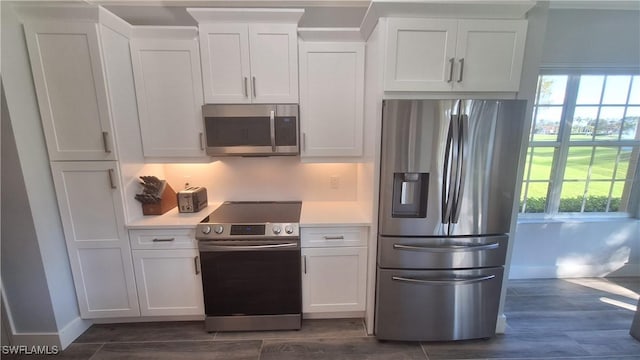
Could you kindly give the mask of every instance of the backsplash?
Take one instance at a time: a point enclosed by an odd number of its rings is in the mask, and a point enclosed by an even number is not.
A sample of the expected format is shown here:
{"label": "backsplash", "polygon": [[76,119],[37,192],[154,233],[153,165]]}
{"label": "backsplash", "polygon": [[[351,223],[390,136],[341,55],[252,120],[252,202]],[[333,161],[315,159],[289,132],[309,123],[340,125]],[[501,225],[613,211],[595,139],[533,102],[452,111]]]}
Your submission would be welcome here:
{"label": "backsplash", "polygon": [[203,186],[207,188],[209,201],[244,200],[256,200],[260,201],[277,200],[340,201],[355,201],[357,196],[357,164],[353,163],[301,163],[298,157],[266,157],[264,158],[227,158],[204,164],[164,164],[166,181],[176,190],[183,189],[186,181],[192,186]]}

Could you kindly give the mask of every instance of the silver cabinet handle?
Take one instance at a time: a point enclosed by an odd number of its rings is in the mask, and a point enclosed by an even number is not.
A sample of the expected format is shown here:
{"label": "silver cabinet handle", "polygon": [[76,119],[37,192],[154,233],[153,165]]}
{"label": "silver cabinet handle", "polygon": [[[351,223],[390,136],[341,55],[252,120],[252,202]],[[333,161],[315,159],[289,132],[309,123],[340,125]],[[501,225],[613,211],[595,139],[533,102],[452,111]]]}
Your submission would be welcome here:
{"label": "silver cabinet handle", "polygon": [[252,86],[253,98],[255,99],[257,95],[256,94],[256,78],[254,75],[252,78]]}
{"label": "silver cabinet handle", "polygon": [[248,78],[246,77],[244,77],[244,93],[245,97],[249,98],[248,97],[248,82],[247,84]]}
{"label": "silver cabinet handle", "polygon": [[200,132],[199,134],[199,138],[200,148],[201,150],[205,150],[204,145],[204,138],[203,138],[204,136],[203,132]]}
{"label": "silver cabinet handle", "polygon": [[338,235],[340,236],[324,236],[322,237],[326,240],[344,240],[344,236],[342,235]]}
{"label": "silver cabinet handle", "polygon": [[197,275],[200,274],[201,270],[199,264],[199,256],[195,256],[194,259],[195,274]]}
{"label": "silver cabinet handle", "polygon": [[460,83],[463,81],[463,77],[464,63],[464,58],[460,58],[462,59],[459,59],[460,66],[459,77],[457,82]]}
{"label": "silver cabinet handle", "polygon": [[495,275],[490,275],[474,278],[460,278],[442,279],[426,280],[418,279],[403,277],[399,277],[393,276],[391,280],[398,281],[418,284],[431,285],[462,285],[471,284],[484,281],[490,280],[496,277]]}
{"label": "silver cabinet handle", "polygon": [[454,59],[453,57],[449,59],[449,63],[450,67],[449,72],[449,77],[447,81],[449,83],[453,81],[453,75],[454,69],[455,57]]}
{"label": "silver cabinet handle", "polygon": [[151,240],[154,242],[170,242],[175,240],[175,238],[155,238]]}
{"label": "silver cabinet handle", "polygon": [[303,257],[303,269],[305,275],[307,272],[307,257],[305,254]]}
{"label": "silver cabinet handle", "polygon": [[102,137],[104,149],[105,154],[106,153],[111,153],[111,150],[108,143],[109,134],[107,131],[103,131],[102,133]]}
{"label": "silver cabinet handle", "polygon": [[271,142],[272,152],[276,152],[275,132],[275,111],[271,109],[269,118],[270,120],[270,138]]}
{"label": "silver cabinet handle", "polygon": [[393,249],[413,251],[438,252],[459,252],[476,251],[497,249],[500,245],[496,242],[492,243],[479,245],[458,245],[436,246],[420,246],[412,245],[394,244]]}
{"label": "silver cabinet handle", "polygon": [[306,152],[306,134],[304,131],[302,134],[302,151],[305,152]]}
{"label": "silver cabinet handle", "polygon": [[114,180],[114,169],[108,169],[108,173],[110,185],[111,189],[115,189],[117,188]]}

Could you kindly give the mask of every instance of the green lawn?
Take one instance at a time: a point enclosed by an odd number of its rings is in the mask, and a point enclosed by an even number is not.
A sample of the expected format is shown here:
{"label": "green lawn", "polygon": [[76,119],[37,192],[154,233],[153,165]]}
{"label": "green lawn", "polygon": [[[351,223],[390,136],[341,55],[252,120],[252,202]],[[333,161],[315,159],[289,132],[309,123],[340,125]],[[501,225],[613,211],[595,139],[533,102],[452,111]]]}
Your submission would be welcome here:
{"label": "green lawn", "polygon": [[[631,152],[631,148],[623,148],[618,155],[618,147],[604,147],[600,146],[595,149],[588,191],[588,196],[596,198],[608,197],[617,157],[619,156],[618,166],[615,170],[615,179],[622,180],[626,178]],[[561,203],[561,208],[565,205],[577,198],[582,199],[585,191],[586,180],[588,176],[593,150],[593,146],[570,147],[564,176],[565,181],[562,186]],[[555,149],[550,147],[537,147],[533,149],[534,153],[530,171],[530,179],[548,181],[550,176]],[[544,201],[547,195],[548,185],[547,181],[538,183],[530,183],[527,196],[529,199],[534,198]],[[612,198],[620,198],[625,184],[621,182],[614,185]],[[535,135],[535,141],[555,141],[555,135]],[[591,136],[581,135],[574,135],[571,140],[591,140]],[[528,151],[526,172],[529,168],[529,161],[532,149]],[[593,207],[587,203],[587,208]]]}

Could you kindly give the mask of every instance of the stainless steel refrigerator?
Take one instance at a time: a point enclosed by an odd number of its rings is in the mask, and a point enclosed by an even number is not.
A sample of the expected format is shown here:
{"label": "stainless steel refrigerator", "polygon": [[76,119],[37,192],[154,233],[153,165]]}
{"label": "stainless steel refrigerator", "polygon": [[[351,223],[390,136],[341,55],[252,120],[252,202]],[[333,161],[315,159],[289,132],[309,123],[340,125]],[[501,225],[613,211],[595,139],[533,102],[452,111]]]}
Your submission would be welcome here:
{"label": "stainless steel refrigerator", "polygon": [[378,251],[375,332],[379,340],[431,341],[454,340],[492,337],[495,331],[513,205],[526,102],[522,100],[385,100],[383,104]]}

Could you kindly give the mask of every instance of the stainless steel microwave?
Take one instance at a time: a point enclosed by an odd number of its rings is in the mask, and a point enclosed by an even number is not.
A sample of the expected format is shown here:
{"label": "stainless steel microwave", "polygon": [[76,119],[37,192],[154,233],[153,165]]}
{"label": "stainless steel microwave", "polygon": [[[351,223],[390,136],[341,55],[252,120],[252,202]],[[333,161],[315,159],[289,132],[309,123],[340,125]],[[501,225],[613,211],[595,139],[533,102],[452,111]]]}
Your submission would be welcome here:
{"label": "stainless steel microwave", "polygon": [[203,105],[202,111],[205,125],[206,153],[211,156],[256,156],[299,155],[299,109],[297,104],[277,104],[273,105],[263,104],[213,105]]}

